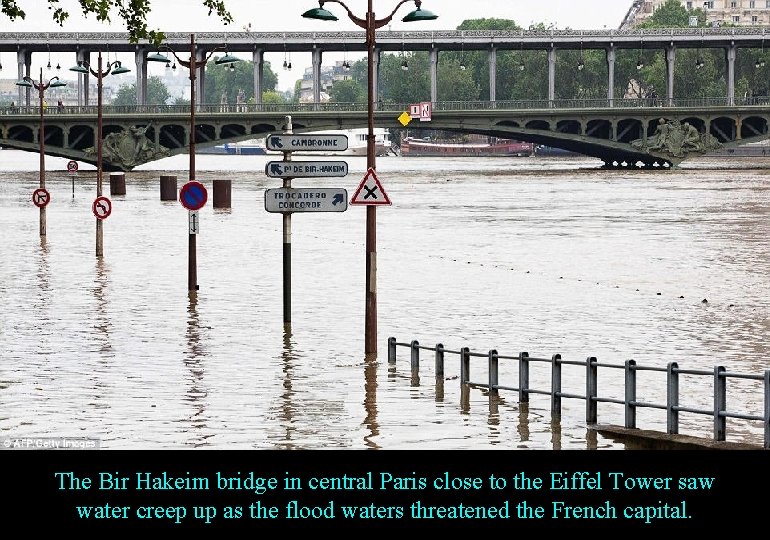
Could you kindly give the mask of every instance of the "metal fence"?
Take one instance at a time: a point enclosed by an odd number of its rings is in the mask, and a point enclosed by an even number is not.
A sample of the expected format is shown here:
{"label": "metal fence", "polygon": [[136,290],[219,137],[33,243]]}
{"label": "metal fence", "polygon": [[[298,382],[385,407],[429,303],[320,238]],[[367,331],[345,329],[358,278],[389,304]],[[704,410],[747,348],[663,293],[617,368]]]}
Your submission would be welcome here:
{"label": "metal fence", "polygon": [[[643,408],[664,410],[666,415],[667,433],[672,435],[679,434],[679,413],[688,413],[713,417],[713,437],[715,441],[726,441],[728,418],[761,422],[764,429],[764,449],[770,449],[770,369],[766,369],[763,374],[746,374],[727,371],[724,366],[715,366],[713,370],[683,369],[675,362],[670,362],[664,367],[643,366],[630,359],[621,364],[598,362],[597,357],[589,357],[584,361],[563,360],[559,353],[547,358],[531,357],[526,351],[514,356],[500,354],[494,349],[486,353],[472,352],[467,346],[457,350],[446,349],[441,342],[432,347],[420,345],[417,339],[408,343],[399,342],[392,336],[388,340],[388,364],[395,364],[398,346],[409,348],[412,375],[419,374],[420,350],[434,352],[436,378],[444,378],[445,355],[450,354],[458,355],[460,360],[460,385],[463,390],[472,387],[488,388],[490,395],[497,395],[500,390],[517,392],[519,403],[528,403],[530,394],[549,395],[551,414],[555,417],[561,417],[563,398],[585,400],[587,424],[598,424],[598,403],[612,403],[624,406],[625,428],[637,428],[637,410]],[[762,382],[764,397],[764,410],[762,415],[727,410],[727,383],[731,378]],[[690,407],[680,403],[680,379],[682,375],[713,378],[713,407],[709,409]],[[666,373],[666,403],[657,403],[637,400],[637,373],[644,371]],[[598,368],[624,371],[624,394],[623,399],[598,395]],[[585,370],[585,395],[562,392],[562,370],[564,366],[575,366]],[[551,364],[550,389],[536,388],[530,385],[530,367],[532,363]],[[518,386],[502,385],[499,379],[499,364],[501,360],[518,362]],[[471,358],[486,358],[488,363],[488,382],[471,382]]]}

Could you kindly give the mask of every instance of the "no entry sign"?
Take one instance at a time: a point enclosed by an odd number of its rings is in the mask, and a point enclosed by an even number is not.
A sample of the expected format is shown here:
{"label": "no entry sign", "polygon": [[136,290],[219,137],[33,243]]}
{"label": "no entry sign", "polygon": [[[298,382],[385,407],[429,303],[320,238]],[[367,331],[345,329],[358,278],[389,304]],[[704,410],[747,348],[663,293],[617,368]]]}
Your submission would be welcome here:
{"label": "no entry sign", "polygon": [[76,161],[72,160],[68,162],[67,166],[67,170],[71,173],[76,173],[78,170],[78,164]]}
{"label": "no entry sign", "polygon": [[197,181],[190,181],[181,187],[179,197],[180,202],[187,210],[194,211],[201,209],[206,204],[208,196],[205,186]]}

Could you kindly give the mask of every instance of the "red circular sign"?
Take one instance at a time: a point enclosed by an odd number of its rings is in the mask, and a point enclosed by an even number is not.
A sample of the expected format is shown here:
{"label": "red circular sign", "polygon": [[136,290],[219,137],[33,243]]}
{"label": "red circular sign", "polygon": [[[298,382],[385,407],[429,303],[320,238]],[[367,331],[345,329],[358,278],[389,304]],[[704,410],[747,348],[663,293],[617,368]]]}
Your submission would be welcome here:
{"label": "red circular sign", "polygon": [[67,166],[67,170],[70,172],[77,172],[78,170],[78,163],[73,160],[68,162]]}
{"label": "red circular sign", "polygon": [[93,213],[98,219],[103,220],[107,218],[111,213],[112,207],[110,199],[101,195],[100,197],[97,197],[93,203],[92,208]]}
{"label": "red circular sign", "polygon": [[201,208],[206,204],[208,195],[204,185],[196,181],[190,181],[182,186],[180,190],[179,197],[180,203],[187,209],[191,211],[199,210]]}
{"label": "red circular sign", "polygon": [[46,206],[50,201],[50,195],[48,191],[44,188],[37,188],[33,193],[32,198],[33,202],[37,207],[42,208]]}

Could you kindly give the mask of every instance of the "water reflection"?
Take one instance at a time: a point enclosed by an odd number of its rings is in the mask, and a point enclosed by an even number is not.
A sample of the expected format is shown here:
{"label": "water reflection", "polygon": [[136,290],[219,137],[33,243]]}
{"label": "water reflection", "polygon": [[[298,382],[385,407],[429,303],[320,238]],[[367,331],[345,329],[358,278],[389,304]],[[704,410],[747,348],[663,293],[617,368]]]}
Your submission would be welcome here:
{"label": "water reflection", "polygon": [[95,301],[95,315],[94,328],[96,331],[95,336],[99,353],[100,362],[104,363],[106,358],[114,357],[114,353],[111,338],[112,321],[108,309],[109,302],[107,294],[109,282],[109,268],[103,257],[97,257],[95,264],[95,269],[94,286],[92,290]]}
{"label": "water reflection", "polygon": [[203,363],[206,355],[204,345],[205,341],[201,334],[200,316],[198,310],[198,293],[192,290],[188,295],[186,339],[186,348],[183,361],[189,372],[187,379],[188,385],[185,400],[190,404],[192,411],[190,415],[186,420],[189,424],[189,440],[185,443],[197,448],[210,445],[208,439],[213,435],[207,431],[208,415],[207,417],[208,393],[204,381],[205,367]]}
{"label": "water reflection", "polygon": [[295,368],[295,364],[300,356],[295,352],[292,337],[292,329],[290,323],[285,323],[283,331],[283,349],[281,354],[283,379],[282,385],[283,389],[281,396],[280,416],[285,433],[283,440],[280,444],[283,449],[291,449],[296,448],[293,442],[293,436],[296,430],[294,417],[295,407],[293,400],[295,393],[293,386],[293,372]]}
{"label": "water reflection", "polygon": [[[364,362],[364,388],[365,392],[363,406],[364,404],[365,417],[363,422],[369,432],[363,438],[364,445],[368,449],[379,449],[380,445],[375,441],[380,434],[377,416],[377,371],[378,365],[376,353],[365,355]],[[394,370],[396,365],[393,365]]]}

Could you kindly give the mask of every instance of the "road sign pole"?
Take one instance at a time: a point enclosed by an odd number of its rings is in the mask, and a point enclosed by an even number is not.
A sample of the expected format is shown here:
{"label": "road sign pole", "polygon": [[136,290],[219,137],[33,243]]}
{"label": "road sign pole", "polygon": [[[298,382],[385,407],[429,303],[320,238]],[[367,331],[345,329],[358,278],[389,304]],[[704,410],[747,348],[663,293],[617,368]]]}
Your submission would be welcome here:
{"label": "road sign pole", "polygon": [[[291,222],[292,212],[285,212],[283,215],[283,320],[285,325],[291,324]],[[286,116],[286,134],[293,134],[293,129],[292,120],[291,116]],[[291,162],[291,151],[284,151],[283,162]],[[286,177],[283,181],[283,188],[291,188],[291,177]]]}

